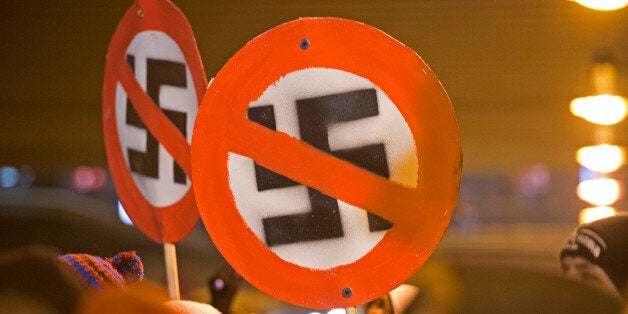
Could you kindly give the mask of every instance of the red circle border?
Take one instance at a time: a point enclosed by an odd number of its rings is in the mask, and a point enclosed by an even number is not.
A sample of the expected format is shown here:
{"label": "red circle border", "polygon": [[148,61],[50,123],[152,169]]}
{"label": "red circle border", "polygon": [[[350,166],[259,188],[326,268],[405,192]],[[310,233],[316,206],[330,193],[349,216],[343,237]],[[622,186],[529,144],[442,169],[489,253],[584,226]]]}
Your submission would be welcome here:
{"label": "red circle border", "polygon": [[[196,122],[192,143],[192,163],[197,201],[201,216],[212,239],[223,255],[239,273],[260,290],[287,302],[309,308],[328,308],[353,306],[364,303],[388,292],[408,279],[425,261],[436,247],[447,227],[457,201],[462,165],[462,154],[458,127],[450,100],[435,75],[414,51],[377,29],[358,22],[335,18],[303,18],[276,27],[252,40],[232,57],[214,79],[203,100]],[[393,227],[373,250],[354,263],[325,270],[313,270],[284,261],[266,247],[248,227],[238,212],[229,185],[227,165],[228,154],[233,148],[229,140],[231,132],[239,132],[233,128],[246,122],[246,113],[249,103],[258,99],[267,87],[290,72],[312,67],[319,67],[343,70],[368,79],[383,90],[396,105],[411,129],[415,142],[419,164],[417,193],[432,201],[424,204],[415,204],[420,215],[409,213],[408,217],[417,229],[408,231],[408,225]],[[300,49],[299,42],[305,38],[312,43],[307,50]],[[352,295],[349,299],[341,296],[344,287],[352,288]]]}
{"label": "red circle border", "polygon": [[195,226],[199,218],[192,185],[180,200],[171,205],[162,207],[155,207],[148,202],[135,184],[122,152],[115,117],[115,94],[118,82],[117,73],[119,65],[126,65],[125,54],[128,47],[135,36],[141,32],[151,30],[162,31],[172,38],[180,47],[192,76],[199,106],[207,86],[207,82],[192,30],[185,16],[174,4],[166,0],[157,1],[135,1],[125,14],[116,29],[110,43],[107,55],[103,87],[103,123],[105,144],[109,166],[120,200],[132,221],[141,231],[154,241],[160,243],[172,243],[184,239]]}

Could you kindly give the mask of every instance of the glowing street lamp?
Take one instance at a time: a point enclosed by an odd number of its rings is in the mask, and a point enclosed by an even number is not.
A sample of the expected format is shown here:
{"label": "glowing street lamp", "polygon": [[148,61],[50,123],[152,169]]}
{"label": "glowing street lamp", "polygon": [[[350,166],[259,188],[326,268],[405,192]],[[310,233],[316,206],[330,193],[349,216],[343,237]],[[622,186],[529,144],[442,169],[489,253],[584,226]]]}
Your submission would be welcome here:
{"label": "glowing street lamp", "polygon": [[607,206],[613,204],[618,199],[620,190],[618,182],[614,179],[602,178],[589,180],[580,182],[577,187],[577,195],[583,200],[597,206]]}
{"label": "glowing street lamp", "polygon": [[626,106],[626,102],[623,97],[611,95],[598,95],[596,96],[581,97],[573,100],[570,105],[571,112],[576,116],[580,117],[590,122],[602,125],[612,125],[619,122],[625,118],[627,109]]}
{"label": "glowing street lamp", "polygon": [[615,10],[620,9],[628,5],[628,0],[573,0],[576,2],[586,7],[597,10],[606,11]]}
{"label": "glowing street lamp", "polygon": [[597,125],[596,133],[597,145],[582,147],[577,151],[576,156],[578,163],[587,168],[603,175],[594,179],[582,180],[577,187],[577,194],[579,198],[597,207],[584,208],[580,213],[579,222],[587,222],[615,214],[615,210],[609,206],[616,202],[621,192],[619,181],[605,177],[610,173],[620,168],[624,163],[624,148],[609,144],[612,140],[612,129],[606,126],[615,124],[623,120],[628,112],[625,99],[614,94],[617,75],[615,67],[609,58],[595,63],[592,72],[592,81],[594,89],[596,95],[577,98],[571,102],[570,109],[573,114]]}
{"label": "glowing street lamp", "polygon": [[587,223],[604,218],[612,216],[616,214],[616,210],[614,208],[606,206],[599,206],[595,207],[591,207],[583,209],[579,214],[579,223],[584,224],[582,223]]}
{"label": "glowing street lamp", "polygon": [[624,164],[624,149],[618,146],[606,144],[599,144],[601,145],[581,147],[577,152],[576,156],[578,163],[591,170],[602,173],[609,173],[615,171]]}
{"label": "glowing street lamp", "polygon": [[612,125],[617,123],[625,118],[627,111],[626,102],[624,98],[615,94],[616,90],[617,72],[615,65],[608,59],[603,60],[595,63],[592,69],[592,82],[596,95],[576,98],[571,102],[570,107],[571,112],[575,115],[593,123],[603,125]]}

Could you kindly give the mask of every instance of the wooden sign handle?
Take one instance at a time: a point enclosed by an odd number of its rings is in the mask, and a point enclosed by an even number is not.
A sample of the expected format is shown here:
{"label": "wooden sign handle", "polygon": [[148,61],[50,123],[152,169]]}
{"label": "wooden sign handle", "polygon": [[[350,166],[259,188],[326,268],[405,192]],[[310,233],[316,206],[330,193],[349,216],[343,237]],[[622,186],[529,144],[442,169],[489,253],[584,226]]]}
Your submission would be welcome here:
{"label": "wooden sign handle", "polygon": [[179,284],[178,275],[178,270],[176,256],[176,251],[174,243],[164,243],[164,250],[165,264],[167,279],[167,283],[169,294],[171,300],[180,300]]}
{"label": "wooden sign handle", "polygon": [[349,307],[345,309],[346,313],[349,314],[358,314],[357,307]]}

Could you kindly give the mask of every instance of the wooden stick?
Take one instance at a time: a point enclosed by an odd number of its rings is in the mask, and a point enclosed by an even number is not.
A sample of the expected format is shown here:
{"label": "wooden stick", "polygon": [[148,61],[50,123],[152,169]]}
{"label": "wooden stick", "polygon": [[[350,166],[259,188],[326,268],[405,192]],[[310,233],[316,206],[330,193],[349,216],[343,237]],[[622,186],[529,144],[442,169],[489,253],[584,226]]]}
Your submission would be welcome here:
{"label": "wooden stick", "polygon": [[180,300],[179,284],[178,275],[178,270],[176,256],[176,251],[174,243],[164,243],[164,250],[165,264],[167,279],[167,283],[169,294],[171,300]]}
{"label": "wooden stick", "polygon": [[357,307],[349,307],[345,309],[346,313],[349,314],[358,314]]}

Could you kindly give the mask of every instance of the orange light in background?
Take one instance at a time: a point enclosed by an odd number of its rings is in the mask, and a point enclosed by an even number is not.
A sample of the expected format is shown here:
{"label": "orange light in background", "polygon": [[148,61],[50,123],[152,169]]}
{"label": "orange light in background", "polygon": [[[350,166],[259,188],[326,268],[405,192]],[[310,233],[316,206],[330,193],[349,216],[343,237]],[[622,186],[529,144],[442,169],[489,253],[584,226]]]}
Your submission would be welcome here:
{"label": "orange light in background", "polygon": [[581,147],[576,154],[576,158],[579,164],[597,172],[604,173],[612,172],[616,170],[624,164],[624,149],[616,145],[600,144],[601,145]]}
{"label": "orange light in background", "polygon": [[615,179],[601,178],[599,179],[587,180],[579,183],[577,187],[577,195],[583,200],[597,206],[606,206],[614,203],[618,199],[620,190],[618,182]]}
{"label": "orange light in background", "polygon": [[626,103],[623,97],[611,95],[598,95],[596,96],[580,97],[573,100],[570,105],[570,109],[573,114],[586,120],[597,124],[606,125],[613,125],[623,120],[626,115]]}
{"label": "orange light in background", "polygon": [[586,7],[597,10],[606,11],[615,10],[620,9],[628,5],[628,0],[573,0],[576,2]]}
{"label": "orange light in background", "polygon": [[616,214],[616,210],[614,208],[606,206],[598,206],[596,207],[592,207],[586,208],[580,211],[579,216],[579,223],[584,224],[582,223],[587,223],[604,218],[612,216]]}
{"label": "orange light in background", "polygon": [[[570,109],[573,114],[595,124],[596,128],[595,132],[597,145],[582,147],[576,152],[576,160],[586,169],[593,171],[595,179],[589,179],[580,182],[577,187],[577,194],[579,198],[598,207],[584,208],[579,215],[579,221],[583,223],[606,217],[614,214],[615,210],[610,207],[621,195],[620,185],[617,180],[608,178],[608,174],[620,168],[624,163],[624,152],[622,147],[613,145],[614,131],[613,127],[608,127],[621,121],[625,118],[627,109],[625,99],[617,94],[618,72],[611,55],[599,55],[594,58],[594,63],[591,70],[591,76],[594,95],[574,99],[570,104]],[[575,0],[583,5],[598,9],[606,10],[626,6],[628,0],[614,1],[583,1]]]}

